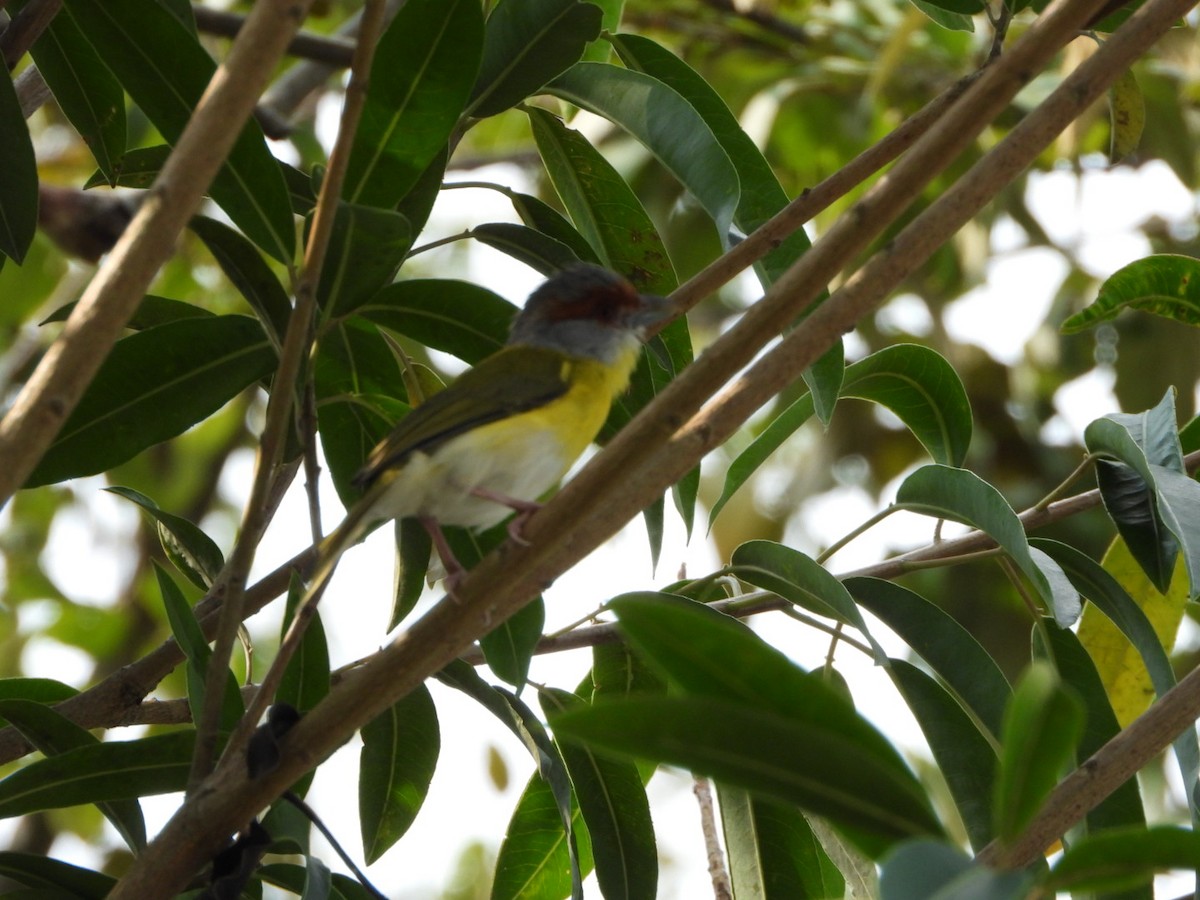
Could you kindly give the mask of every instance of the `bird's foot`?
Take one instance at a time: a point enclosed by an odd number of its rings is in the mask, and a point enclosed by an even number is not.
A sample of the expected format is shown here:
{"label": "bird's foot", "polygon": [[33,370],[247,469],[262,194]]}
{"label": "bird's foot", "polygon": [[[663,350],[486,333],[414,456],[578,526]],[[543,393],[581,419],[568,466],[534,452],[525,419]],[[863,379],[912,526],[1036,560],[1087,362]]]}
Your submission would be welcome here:
{"label": "bird's foot", "polygon": [[428,533],[445,570],[444,585],[448,596],[456,603],[461,602],[457,594],[457,589],[466,574],[466,570],[458,560],[450,546],[440,525],[436,519],[430,516],[422,516],[417,519]]}
{"label": "bird's foot", "polygon": [[509,522],[506,530],[511,540],[523,546],[529,546],[530,542],[524,538],[523,533],[524,526],[532,515],[542,508],[543,504],[511,497],[484,487],[476,487],[470,492],[475,496],[506,506],[516,511],[517,515]]}

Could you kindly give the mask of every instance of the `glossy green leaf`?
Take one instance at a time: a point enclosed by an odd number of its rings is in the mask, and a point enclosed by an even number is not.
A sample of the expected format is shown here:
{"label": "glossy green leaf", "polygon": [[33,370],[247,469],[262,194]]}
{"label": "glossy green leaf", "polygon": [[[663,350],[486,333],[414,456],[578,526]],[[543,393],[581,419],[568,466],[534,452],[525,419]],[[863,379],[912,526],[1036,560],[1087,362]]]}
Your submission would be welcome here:
{"label": "glossy green leaf", "polygon": [[[567,742],[560,742],[560,747],[590,839],[595,870],[602,894],[608,900],[654,900],[658,881],[658,865],[656,843],[646,792],[636,766],[629,762],[598,756],[585,747]],[[585,706],[584,702],[568,692],[550,689],[540,692],[541,706],[548,716]]]}
{"label": "glossy green leaf", "polygon": [[273,371],[277,359],[266,335],[255,320],[241,316],[216,316],[168,323],[119,340],[25,486],[29,487],[105,471],[157,443],[173,437],[212,414],[241,391]]}
{"label": "glossy green leaf", "polygon": [[[299,711],[304,712],[311,709],[328,694],[330,686],[330,670],[329,653],[324,626],[319,611],[315,611],[309,620],[299,647],[284,671],[275,701],[287,703]],[[297,603],[304,592],[304,585],[298,575],[294,573],[289,590],[285,620],[280,636],[282,640],[294,616]]]}
{"label": "glossy green leaf", "polygon": [[[177,141],[215,71],[217,65],[180,20],[160,4],[129,0],[67,0],[66,7],[126,90],[169,143]],[[210,189],[212,197],[253,242],[281,262],[291,263],[296,243],[291,208],[283,178],[256,122],[248,121]]]}
{"label": "glossy green leaf", "polygon": [[995,830],[1000,840],[1008,840],[1019,834],[1038,810],[1073,758],[1083,725],[1083,710],[1080,701],[1059,680],[1051,666],[1035,661],[1018,682],[1005,717],[1000,768],[994,793]]}
{"label": "glossy green leaf", "polygon": [[[74,696],[79,693],[77,689],[58,681],[47,678],[12,677],[10,678],[0,678],[0,701],[13,700],[27,700],[49,705]],[[8,724],[0,715],[0,725]]]}
{"label": "glossy green leaf", "polygon": [[[43,704],[27,700],[0,700],[0,714],[11,723],[32,746],[47,757],[81,747],[93,746],[101,743],[91,733]],[[136,799],[101,802],[97,806],[135,853],[146,845],[146,828],[140,805]]]}
{"label": "glossy green leaf", "polygon": [[0,781],[0,819],[37,811],[181,791],[185,788],[194,742],[194,732],[187,730],[129,741],[106,742],[78,748],[29,764]]}
{"label": "glossy green leaf", "polygon": [[[156,562],[154,569],[172,634],[187,658],[185,673],[189,704],[194,722],[200,720],[206,696],[208,666],[212,653],[193,610],[171,577]],[[236,727],[244,711],[244,706],[235,676],[229,672],[225,680],[219,724],[222,730],[230,732]]]}
{"label": "glossy green leaf", "polygon": [[574,224],[606,267],[627,275],[634,272],[665,273],[672,283],[665,285],[638,285],[638,289],[667,294],[675,285],[668,254],[650,218],[637,197],[613,166],[579,133],[567,127],[545,110],[530,108],[528,113],[537,147],[552,182]]}
{"label": "glossy green leaf", "polygon": [[983,734],[977,721],[972,719],[949,691],[935,679],[904,660],[892,659],[890,671],[893,680],[921,728],[939,769],[946,782],[973,847],[979,851],[992,840],[994,816],[992,798],[997,767],[997,754],[994,744]]}
{"label": "glossy green leaf", "polygon": [[1087,837],[1071,846],[1053,867],[1045,885],[1048,890],[1080,892],[1120,890],[1150,883],[1154,874],[1171,870],[1200,871],[1200,835],[1193,830],[1167,826],[1154,826],[1149,828],[1116,829]]}
{"label": "glossy green leaf", "polygon": [[[1115,624],[1139,652],[1157,694],[1161,696],[1175,685],[1175,676],[1169,659],[1147,617],[1111,574],[1080,551],[1059,542],[1037,538],[1035,545],[1056,560],[1085,596]],[[1200,772],[1200,743],[1194,730],[1188,728],[1177,738],[1174,744],[1184,783],[1195,783]],[[1189,796],[1189,803],[1195,809],[1196,799]]]}
{"label": "glossy green leaf", "polygon": [[[134,313],[126,323],[128,329],[137,331],[184,319],[208,317],[214,315],[210,311],[186,302],[155,295],[146,295],[142,299]],[[78,302],[71,302],[59,307],[39,322],[40,325],[56,322],[65,322],[76,307]]]}
{"label": "glossy green leaf", "polygon": [[904,844],[883,861],[880,879],[880,900],[1019,900],[1026,900],[1035,879],[1026,871],[998,872],[982,866],[973,866],[970,860],[959,848],[946,843],[928,840],[917,840]]}
{"label": "glossy green leaf", "polygon": [[929,465],[916,470],[901,485],[897,494],[897,505],[910,510],[967,524],[984,532],[994,539],[1029,580],[1061,626],[1066,628],[1078,618],[1081,608],[1077,592],[1052,570],[1047,574],[1030,551],[1025,532],[1016,514],[996,489],[970,471],[946,466]]}
{"label": "glossy green leaf", "polygon": [[545,609],[543,603],[536,601],[525,606],[499,626],[480,638],[480,645],[488,665],[498,677],[519,689],[524,686],[534,650],[542,634],[545,620]]}
{"label": "glossy green leaf", "polygon": [[401,7],[377,44],[364,106],[351,151],[343,195],[349,203],[391,209],[408,193],[448,140],[475,83],[483,42],[483,17],[477,0],[410,0]]}
{"label": "glossy green leaf", "polygon": [[[900,418],[925,448],[935,462],[947,465],[961,465],[969,445],[973,429],[970,405],[961,380],[943,356],[928,348],[917,345],[900,344],[886,348],[845,368],[841,396],[866,400],[880,404]],[[715,518],[728,500],[784,441],[803,425],[813,413],[813,397],[809,394],[801,397],[785,410],[730,464],[721,496],[714,505],[710,520]]]}
{"label": "glossy green leaf", "polygon": [[736,548],[731,558],[731,563],[737,576],[761,588],[775,592],[781,597],[818,615],[834,619],[857,629],[872,646],[877,664],[886,664],[887,655],[873,637],[854,601],[842,583],[822,566],[804,554],[776,542],[758,540],[745,543]]}
{"label": "glossy green leaf", "polygon": [[505,191],[518,215],[524,224],[550,238],[566,246],[581,261],[599,264],[599,257],[584,237],[560,212],[534,196],[513,191]]}
{"label": "glossy green leaf", "polygon": [[602,12],[596,5],[570,0],[530,0],[515,2],[498,3],[487,20],[481,66],[467,114],[479,118],[491,116],[510,108],[541,88],[580,59],[587,44],[599,36]]}
{"label": "glossy green leaf", "polygon": [[169,157],[171,148],[165,144],[128,150],[116,161],[111,182],[103,170],[97,170],[84,184],[84,190],[110,183],[114,186],[142,189],[149,188]]}
{"label": "glossy green leaf", "polygon": [[984,11],[987,5],[985,0],[925,0],[929,5],[948,12],[964,15],[973,15]]}
{"label": "glossy green leaf", "polygon": [[314,367],[314,377],[318,416],[318,431],[328,467],[339,496],[348,509],[359,497],[361,492],[351,482],[371,450],[407,412],[410,407],[394,397],[403,380],[400,365],[386,340],[372,324],[356,316],[338,323],[319,338]]}
{"label": "glossy green leaf", "polygon": [[651,759],[678,765],[779,801],[797,804],[855,832],[854,838],[874,856],[903,838],[942,831],[912,774],[898,773],[891,759],[878,756],[827,721],[786,718],[773,711],[706,697],[639,697],[566,712],[551,721],[556,734],[608,752]]}
{"label": "glossy green leaf", "polygon": [[716,788],[729,873],[735,896],[759,898],[763,900],[801,900],[805,898],[843,897],[845,893],[845,880],[825,851],[803,813],[789,806],[754,797],[745,791],[718,784]]}
{"label": "glossy green leaf", "polygon": [[845,585],[859,605],[878,617],[915,651],[942,680],[961,705],[998,741],[1001,731],[1004,711],[1011,695],[1011,688],[999,666],[973,635],[943,610],[923,597],[898,584],[874,578],[854,578],[846,580]]}
{"label": "glossy green leaf", "polygon": [[832,419],[838,399],[844,384],[845,372],[844,348],[840,339],[820,356],[817,361],[803,371],[803,377],[814,403],[814,410],[823,426],[828,427]]}
{"label": "glossy green leaf", "polygon": [[532,228],[512,223],[486,223],[475,227],[470,231],[474,239],[515,259],[526,264],[543,275],[549,277],[567,266],[579,261],[578,257],[567,245]]}
{"label": "glossy green leaf", "polygon": [[975,28],[973,17],[962,13],[949,11],[929,0],[909,0],[913,5],[941,27],[954,31],[974,32]]}
{"label": "glossy green leaf", "polygon": [[1088,451],[1114,458],[1118,463],[1098,462],[1098,477],[1104,503],[1130,550],[1159,591],[1166,591],[1174,566],[1175,554],[1182,551],[1193,598],[1200,592],[1200,504],[1200,485],[1184,473],[1181,450],[1176,431],[1173,388],[1169,388],[1157,407],[1140,414],[1113,414],[1089,423],[1084,435]]}
{"label": "glossy green leaf", "polygon": [[364,856],[368,864],[373,863],[408,830],[424,801],[436,764],[440,748],[440,736],[436,710],[427,688],[422,685],[361,729],[363,747],[360,756],[359,803]]}
{"label": "glossy green leaf", "polygon": [[155,523],[159,539],[168,558],[192,583],[202,590],[209,590],[225,565],[224,556],[214,541],[191,521],[163,510],[150,498],[130,488],[114,486],[105,489],[132,502],[144,510]]}
{"label": "glossy green leaf", "polygon": [[1121,268],[1104,282],[1095,301],[1088,307],[1065,320],[1060,328],[1066,333],[1074,333],[1116,317],[1118,313],[1127,308],[1151,313],[1191,325],[1200,325],[1200,260],[1187,256],[1162,254],[1143,258]]}
{"label": "glossy green leaf", "polygon": [[278,343],[282,343],[291,310],[291,303],[287,292],[255,247],[238,232],[211,218],[195,215],[188,226],[202,240],[225,274],[250,305],[264,326]]}
{"label": "glossy green leaf", "polygon": [[37,223],[38,195],[38,176],[31,138],[10,77],[6,74],[0,80],[0,159],[4,159],[4,165],[0,167],[0,253],[21,262],[33,239]]}
{"label": "glossy green leaf", "polygon": [[492,896],[494,900],[530,896],[531,885],[566,884],[574,897],[582,898],[581,872],[590,866],[590,846],[584,843],[585,831],[577,828],[579,812],[561,752],[533,711],[517,697],[505,689],[487,684],[470,665],[457,660],[437,674],[439,680],[473,698],[502,722],[524,745],[537,764],[537,771],[519,802],[499,854]]}
{"label": "glossy green leaf", "polygon": [[[733,221],[745,233],[751,233],[787,205],[789,198],[761,152],[744,130],[725,102],[700,74],[673,53],[646,37],[632,34],[618,34],[609,39],[627,68],[642,72],[664,83],[685,99],[707,124],[737,170],[741,191]],[[811,245],[803,229],[798,229],[784,240],[755,266],[764,284],[771,284]]]}
{"label": "glossy green leaf", "polygon": [[[289,863],[274,862],[259,866],[256,870],[256,877],[266,884],[275,885],[299,896],[303,892],[308,876],[308,867]],[[328,896],[334,900],[378,900],[377,896],[368,892],[366,888],[355,879],[339,873],[333,873],[330,880]]]}
{"label": "glossy green leaf", "polygon": [[338,206],[317,293],[318,301],[326,315],[345,315],[358,309],[378,292],[391,284],[412,244],[412,231],[407,220],[402,214],[389,210],[340,202]]}
{"label": "glossy green leaf", "polygon": [[[1041,655],[1051,660],[1064,684],[1073,690],[1083,704],[1083,726],[1074,763],[1081,763],[1099,750],[1121,730],[1095,666],[1074,632],[1067,629],[1048,629],[1035,633],[1035,646]],[[1091,833],[1116,827],[1145,826],[1146,818],[1137,779],[1129,779],[1087,812],[1087,827]]]}
{"label": "glossy green leaf", "polygon": [[389,631],[393,629],[411,613],[424,590],[426,573],[431,560],[432,540],[425,528],[414,518],[404,518],[393,521],[393,531],[396,550],[394,577],[393,605],[388,627]]}
{"label": "glossy green leaf", "polygon": [[569,833],[564,829],[559,808],[549,784],[535,773],[529,780],[510,819],[498,852],[490,899],[495,900],[527,900],[531,898],[583,898],[581,876],[592,869],[590,842],[580,811],[572,796],[570,807],[572,828]]}
{"label": "glossy green leaf", "polygon": [[[125,151],[126,135],[125,96],[120,84],[81,31],[68,10],[60,10],[31,47],[30,53],[61,110],[88,146],[109,184],[115,184],[117,165]],[[10,9],[21,9],[26,3],[10,4]]]}
{"label": "glossy green leaf", "polygon": [[740,192],[737,170],[707,124],[687,101],[667,85],[643,73],[602,63],[583,62],[577,64],[546,86],[548,92],[618,124],[641,142],[692,194],[712,218],[723,242],[727,241],[739,202]]}
{"label": "glossy green leaf", "polygon": [[115,885],[116,879],[111,876],[41,855],[0,850],[0,876],[9,881],[35,889],[48,900],[57,900],[61,896],[81,900],[103,900]]}
{"label": "glossy green leaf", "polygon": [[380,291],[358,311],[363,317],[432,348],[450,353],[473,365],[504,345],[516,307],[491,291],[469,282],[446,279],[412,279],[398,282]]}

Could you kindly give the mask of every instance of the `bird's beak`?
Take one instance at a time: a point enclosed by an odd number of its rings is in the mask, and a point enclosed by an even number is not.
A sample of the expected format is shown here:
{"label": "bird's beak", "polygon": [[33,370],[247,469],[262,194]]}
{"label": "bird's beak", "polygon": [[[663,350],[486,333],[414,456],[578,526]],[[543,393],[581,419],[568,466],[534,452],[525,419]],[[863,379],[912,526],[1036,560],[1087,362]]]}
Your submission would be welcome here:
{"label": "bird's beak", "polygon": [[648,331],[655,326],[665,323],[679,312],[677,305],[668,298],[655,295],[641,294],[642,307],[630,315],[628,324],[642,332]]}

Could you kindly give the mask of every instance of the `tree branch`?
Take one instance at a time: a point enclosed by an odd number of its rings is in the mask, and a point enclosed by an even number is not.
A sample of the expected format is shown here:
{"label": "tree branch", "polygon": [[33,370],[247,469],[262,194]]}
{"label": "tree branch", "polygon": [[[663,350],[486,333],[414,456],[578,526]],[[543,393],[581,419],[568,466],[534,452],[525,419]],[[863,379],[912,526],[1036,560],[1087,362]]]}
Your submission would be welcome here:
{"label": "tree branch", "polygon": [[[722,416],[707,411],[687,420],[706,398],[786,326],[829,280],[910,203],[936,174],[947,167],[1032,76],[1049,62],[1099,4],[1098,0],[1053,3],[1013,48],[993,65],[868,195],[783,277],[769,293],[665,390],[545,508],[531,518],[525,533],[530,546],[504,545],[467,574],[452,600],[443,600],[363,667],[352,672],[285,737],[277,769],[253,781],[240,760],[229,759],[189,798],[110,894],[110,900],[143,900],[179,889],[234,830],[304,772],[318,764],[356,730],[460,654],[475,639],[521,608],[542,586],[616,531],[624,522],[692,466],[779,388],[772,383],[767,393],[739,379],[734,396],[722,398],[735,411]],[[794,376],[815,357],[819,340],[827,346],[864,311],[833,297],[818,312],[835,308],[837,332],[809,328],[813,315],[792,334],[813,330],[808,346],[812,351],[793,372]],[[1136,15],[1164,32],[1188,5],[1178,0],[1151,0]],[[1101,59],[1113,46],[1146,48],[1155,34],[1121,28],[1091,60]],[[1060,129],[1070,122],[1073,110],[1049,104],[1041,120]],[[1058,89],[1081,97],[1108,84],[1101,79],[1082,85],[1069,79]],[[1017,154],[1019,167],[1029,164],[1026,148],[1001,145],[990,153]],[[953,233],[952,216],[943,209],[939,241]],[[758,404],[732,402],[754,396]],[[1106,72],[1110,82],[1121,69]]]}
{"label": "tree branch", "polygon": [[235,41],[224,65],[219,68],[141,208],[73,310],[58,339],[47,352],[0,424],[0,505],[6,502],[28,477],[75,406],[137,306],[158,269],[173,254],[177,237],[201,202],[204,193],[224,161],[284,49],[311,0],[272,0],[256,4],[243,34]]}

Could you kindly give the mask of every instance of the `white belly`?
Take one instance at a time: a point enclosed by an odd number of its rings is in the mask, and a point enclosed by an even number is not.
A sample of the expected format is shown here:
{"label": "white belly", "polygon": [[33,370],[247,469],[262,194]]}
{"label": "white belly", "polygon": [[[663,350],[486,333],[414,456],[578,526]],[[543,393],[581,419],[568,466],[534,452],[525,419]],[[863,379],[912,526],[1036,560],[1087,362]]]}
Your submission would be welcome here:
{"label": "white belly", "polygon": [[428,516],[445,525],[485,528],[497,524],[513,512],[508,506],[471,494],[477,488],[522,501],[535,501],[560,480],[572,461],[563,459],[560,443],[549,431],[528,430],[514,437],[512,429],[501,422],[479,428],[449,440],[430,455],[415,452],[394,477],[375,509],[385,517]]}

